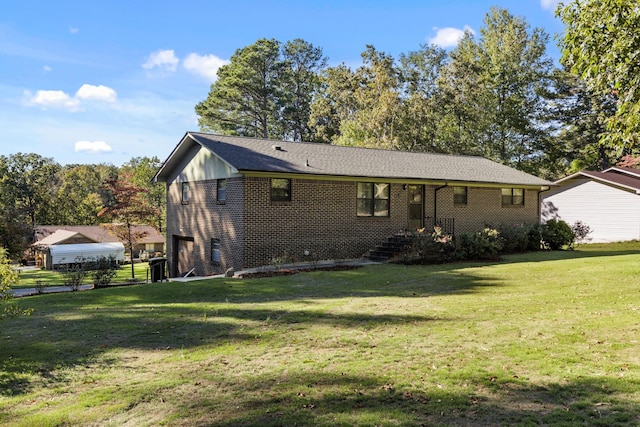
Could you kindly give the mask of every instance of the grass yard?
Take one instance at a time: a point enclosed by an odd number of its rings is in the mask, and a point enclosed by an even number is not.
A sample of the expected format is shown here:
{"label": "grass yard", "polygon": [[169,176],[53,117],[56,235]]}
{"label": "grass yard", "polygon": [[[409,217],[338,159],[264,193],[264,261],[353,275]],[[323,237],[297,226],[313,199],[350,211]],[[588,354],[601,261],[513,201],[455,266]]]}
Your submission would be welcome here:
{"label": "grass yard", "polygon": [[640,248],[638,244],[590,246],[567,252],[548,252],[510,256],[500,263],[466,263],[432,266],[377,265],[346,271],[324,271],[261,279],[213,279],[184,283],[158,283],[80,292],[35,296],[18,300],[21,306],[35,309],[31,316],[0,321],[0,424],[7,426],[131,425],[210,426],[354,426],[445,426],[528,425],[573,426],[637,426],[640,422]]}
{"label": "grass yard", "polygon": [[[39,280],[45,286],[58,286],[63,285],[63,274],[59,272],[39,269],[20,271],[18,284],[12,287],[15,289],[22,288],[33,288]],[[117,283],[125,282],[131,278],[131,264],[124,265],[118,270],[117,275],[112,282]],[[148,262],[134,263],[135,278],[144,282],[147,278]],[[91,279],[88,273],[84,280],[84,284],[91,284]]]}

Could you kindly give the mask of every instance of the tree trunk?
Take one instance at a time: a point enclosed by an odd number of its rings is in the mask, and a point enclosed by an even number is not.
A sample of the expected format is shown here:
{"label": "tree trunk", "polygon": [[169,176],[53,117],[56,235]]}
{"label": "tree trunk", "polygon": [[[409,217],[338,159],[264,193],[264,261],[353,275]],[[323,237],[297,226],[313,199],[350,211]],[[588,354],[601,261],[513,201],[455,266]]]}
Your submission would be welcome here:
{"label": "tree trunk", "polygon": [[131,245],[129,248],[130,259],[131,261],[131,278],[134,279],[135,279],[134,265],[133,258],[133,248]]}

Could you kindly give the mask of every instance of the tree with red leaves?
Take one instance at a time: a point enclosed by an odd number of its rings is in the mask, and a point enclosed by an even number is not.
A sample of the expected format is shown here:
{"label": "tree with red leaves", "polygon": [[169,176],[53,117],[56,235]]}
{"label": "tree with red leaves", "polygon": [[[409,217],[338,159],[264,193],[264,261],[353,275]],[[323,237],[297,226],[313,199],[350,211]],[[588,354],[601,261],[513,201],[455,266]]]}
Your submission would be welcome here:
{"label": "tree with red leaves", "polygon": [[627,155],[622,157],[620,161],[617,164],[618,167],[632,168],[639,169],[640,167],[640,157],[636,157],[629,155]]}
{"label": "tree with red leaves", "polygon": [[133,226],[147,222],[148,218],[158,214],[156,209],[148,203],[147,198],[143,197],[144,193],[149,190],[136,186],[132,181],[132,176],[129,174],[122,174],[118,177],[113,177],[107,180],[104,187],[113,196],[111,202],[98,212],[98,217],[106,217],[111,219],[113,223],[101,224],[110,233],[126,244],[131,260],[131,278],[135,280],[135,275],[133,261],[133,247],[148,234],[145,232],[136,231]]}

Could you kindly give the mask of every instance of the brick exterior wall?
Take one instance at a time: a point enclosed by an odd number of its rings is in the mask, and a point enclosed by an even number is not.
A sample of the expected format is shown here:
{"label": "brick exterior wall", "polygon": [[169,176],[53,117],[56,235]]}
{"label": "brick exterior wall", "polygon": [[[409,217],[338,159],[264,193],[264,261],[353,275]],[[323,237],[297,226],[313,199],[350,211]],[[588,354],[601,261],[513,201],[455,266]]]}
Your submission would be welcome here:
{"label": "brick exterior wall", "polygon": [[469,187],[467,195],[467,205],[454,205],[453,187],[445,187],[437,191],[437,217],[453,217],[455,221],[455,234],[474,232],[481,229],[487,224],[493,226],[523,224],[539,223],[538,192],[534,190],[525,190],[524,206],[502,206],[501,188],[479,188]]}
{"label": "brick exterior wall", "polygon": [[[193,239],[193,253],[185,255],[188,260],[187,264],[195,268],[194,274],[202,276],[224,273],[227,268],[234,266],[238,268],[238,261],[243,259],[243,243],[244,237],[242,224],[244,207],[243,178],[228,178],[226,188],[226,199],[224,203],[217,201],[217,180],[189,182],[190,199],[188,204],[181,204],[182,190],[181,183],[175,182],[167,186],[167,251],[169,276],[173,277],[186,271],[178,271],[177,239],[186,238]],[[219,239],[221,250],[221,263],[214,263],[211,259],[211,239]]]}
{"label": "brick exterior wall", "polygon": [[[245,266],[270,265],[272,258],[285,255],[298,261],[318,259],[353,258],[361,257],[365,252],[383,240],[406,226],[407,216],[406,196],[401,185],[391,185],[390,217],[357,217],[356,212],[356,182],[293,179],[291,191],[292,197],[291,202],[271,202],[270,197],[270,178],[246,178],[245,221],[245,235],[244,262]],[[304,252],[309,250],[309,255],[305,257]]]}
{"label": "brick exterior wall", "polygon": [[[167,222],[167,252],[170,276],[174,276],[177,268],[176,238],[193,238],[193,251],[188,258],[197,275],[221,274],[229,267],[238,269],[272,264],[274,258],[285,258],[290,261],[311,261],[321,259],[358,258],[379,243],[407,226],[408,214],[407,193],[402,184],[391,184],[390,217],[357,217],[356,212],[356,182],[321,180],[293,179],[291,188],[292,200],[288,202],[272,202],[270,196],[270,178],[244,177],[227,180],[226,202],[222,205],[216,200],[217,184],[215,180],[190,183],[190,200],[188,204],[181,204],[181,183],[168,185]],[[453,202],[453,189],[447,186],[436,191],[436,186],[426,186],[424,201],[425,226],[430,227],[434,218],[455,218],[455,234],[479,230],[487,223],[494,225],[538,222],[538,191],[529,190],[525,191],[525,206],[503,207],[500,188],[468,188],[468,205],[456,207]],[[211,261],[211,238],[220,239],[221,262],[217,265]],[[434,199],[437,193],[437,201],[434,212]]]}

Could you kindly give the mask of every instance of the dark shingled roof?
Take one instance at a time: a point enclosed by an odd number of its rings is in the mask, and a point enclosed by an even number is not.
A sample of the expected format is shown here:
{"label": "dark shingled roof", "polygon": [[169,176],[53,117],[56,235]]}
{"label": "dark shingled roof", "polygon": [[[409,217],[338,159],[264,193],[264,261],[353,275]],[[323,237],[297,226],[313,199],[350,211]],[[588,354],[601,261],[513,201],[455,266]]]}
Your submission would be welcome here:
{"label": "dark shingled roof", "polygon": [[[98,226],[69,226],[47,225],[37,225],[34,230],[34,239],[36,243],[60,230],[70,231],[69,232],[81,234],[97,243],[110,242],[120,242],[118,238],[110,234],[104,227]],[[164,236],[151,226],[145,225],[134,225],[132,229],[136,232],[147,232],[146,236],[138,241],[139,244],[154,243],[164,243],[165,239]]]}
{"label": "dark shingled roof", "polygon": [[582,171],[556,182],[558,183],[581,176],[593,178],[598,181],[622,187],[640,192],[640,180],[637,176],[625,175],[609,171],[604,172],[586,171]]}
{"label": "dark shingled roof", "polygon": [[531,175],[481,157],[383,150],[366,148],[338,146],[328,144],[293,142],[233,136],[225,136],[193,132],[188,132],[171,154],[154,179],[164,182],[172,170],[179,165],[181,156],[196,143],[209,150],[241,172],[265,172],[374,178],[398,178],[449,182],[486,183],[542,187],[554,184]]}

